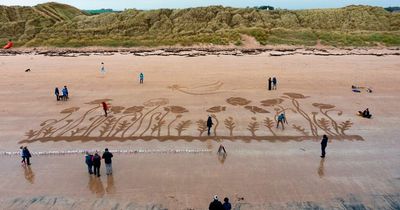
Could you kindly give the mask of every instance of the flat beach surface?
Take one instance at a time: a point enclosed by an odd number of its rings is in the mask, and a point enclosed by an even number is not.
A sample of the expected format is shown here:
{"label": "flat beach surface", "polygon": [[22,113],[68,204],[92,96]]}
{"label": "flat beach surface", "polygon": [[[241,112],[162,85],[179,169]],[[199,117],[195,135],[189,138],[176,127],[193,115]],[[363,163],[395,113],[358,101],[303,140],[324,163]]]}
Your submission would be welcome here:
{"label": "flat beach surface", "polygon": [[[266,54],[238,56],[207,56],[193,57],[171,56],[96,55],[73,57],[54,57],[26,54],[0,57],[1,82],[0,87],[0,166],[0,209],[207,209],[214,193],[221,198],[228,197],[237,209],[400,209],[400,145],[398,136],[400,89],[400,56],[379,56],[357,55],[335,56],[297,55],[273,57]],[[81,150],[103,150],[106,146],[114,152],[114,175],[106,177],[104,166],[100,179],[88,176]],[[18,155],[8,155],[4,153],[18,151],[19,145],[26,145],[34,154],[31,167],[21,167]],[[56,101],[53,93],[56,86],[60,88],[68,86],[70,97],[69,101]],[[320,158],[320,138],[327,133],[330,139],[325,160]],[[276,128],[275,117],[284,111],[288,120],[284,130]],[[267,91],[267,80],[270,75],[278,77],[278,89]],[[204,129],[204,122],[210,114],[213,118],[214,126],[209,137]],[[111,106],[111,113],[105,118],[99,104],[106,100]],[[368,107],[373,115],[372,119],[361,118],[355,113]],[[216,155],[220,143],[224,145],[228,153],[226,157]],[[361,93],[352,92],[351,85],[373,89],[371,94],[361,87]],[[139,72],[144,72],[144,84],[140,85],[138,79]],[[106,74],[100,74],[100,63],[105,62]],[[57,153],[72,152],[68,154],[48,155],[50,151]]]}

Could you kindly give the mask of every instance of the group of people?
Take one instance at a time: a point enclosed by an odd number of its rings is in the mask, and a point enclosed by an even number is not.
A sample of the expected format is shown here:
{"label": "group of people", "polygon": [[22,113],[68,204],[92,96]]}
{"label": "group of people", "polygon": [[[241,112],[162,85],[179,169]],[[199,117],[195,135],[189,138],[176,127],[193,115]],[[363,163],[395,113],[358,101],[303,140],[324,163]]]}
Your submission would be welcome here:
{"label": "group of people", "polygon": [[106,170],[106,174],[108,175],[112,175],[112,162],[113,154],[110,152],[109,152],[108,148],[105,148],[105,150],[102,155],[102,156],[99,155],[97,151],[93,154],[92,154],[87,151],[85,157],[85,162],[87,166],[88,170],[88,172],[90,175],[94,174],[95,176],[100,177],[100,173],[101,159],[104,159]]}
{"label": "group of people", "polygon": [[19,154],[20,152],[20,157],[22,158],[21,163],[24,165],[31,165],[30,161],[31,155],[31,154],[27,147],[25,146],[26,147],[21,146],[20,149]]}
{"label": "group of people", "polygon": [[59,89],[60,88],[56,87],[54,93],[56,97],[57,102],[58,101],[62,100],[65,101],[69,99],[68,93],[69,94],[67,86],[64,86],[64,87],[61,92],[61,95]]}
{"label": "group of people", "polygon": [[276,77],[269,77],[268,82],[268,90],[276,90],[277,88],[277,81]]}
{"label": "group of people", "polygon": [[209,206],[209,210],[231,210],[232,208],[231,203],[230,203],[228,198],[226,196],[224,199],[224,203],[222,204],[219,200],[218,196],[216,194],[214,197],[213,195],[213,200],[210,204]]}

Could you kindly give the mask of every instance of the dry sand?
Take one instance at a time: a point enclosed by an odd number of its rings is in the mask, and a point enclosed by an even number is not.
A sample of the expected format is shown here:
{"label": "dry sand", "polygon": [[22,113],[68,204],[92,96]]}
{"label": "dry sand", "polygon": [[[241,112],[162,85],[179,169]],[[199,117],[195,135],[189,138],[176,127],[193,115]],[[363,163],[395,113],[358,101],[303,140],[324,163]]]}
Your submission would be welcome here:
{"label": "dry sand", "polygon": [[[0,71],[2,78],[0,85],[0,152],[16,151],[22,141],[33,152],[60,151],[84,149],[141,150],[161,151],[180,150],[184,152],[116,154],[114,160],[114,177],[91,178],[87,175],[82,154],[62,155],[39,155],[32,158],[33,164],[30,169],[18,165],[18,156],[0,155],[0,200],[2,209],[46,208],[63,209],[138,209],[145,208],[164,209],[206,209],[213,195],[227,196],[238,209],[266,209],[347,208],[400,209],[400,147],[397,129],[400,119],[398,114],[400,97],[400,60],[398,56],[331,56],[299,55],[271,57],[266,54],[250,56],[206,56],[202,57],[154,56],[141,57],[117,54],[110,56],[53,57],[34,55],[0,56]],[[213,113],[218,120],[217,136],[199,137],[197,121],[205,119]],[[98,104],[86,104],[97,99],[110,99],[111,107],[117,107],[109,118],[103,118],[101,109],[94,109]],[[54,87],[68,85],[71,100],[65,102],[55,101]],[[284,108],[286,112],[289,123],[284,130],[274,128],[274,116]],[[320,158],[319,135],[331,133],[325,161]],[[267,76],[277,76],[278,91],[266,91]],[[369,107],[374,119],[367,120],[356,116],[356,111]],[[371,87],[374,93],[352,93],[351,85]],[[227,158],[217,157],[216,151],[221,142],[228,149]],[[125,109],[133,106],[142,107],[141,118],[132,119],[135,115]],[[118,123],[136,123],[129,129],[113,124],[119,119]],[[107,72],[103,77],[99,71],[101,61],[105,63]],[[144,85],[139,84],[138,75],[142,71],[145,75]],[[231,118],[235,125],[232,135],[227,127]],[[270,129],[263,125],[267,117],[273,122]],[[24,134],[32,129],[35,135],[29,138]],[[347,121],[348,130],[341,129],[341,123]],[[64,119],[59,122],[49,121],[41,126],[48,119]],[[162,125],[160,131],[156,125],[159,121]],[[73,138],[71,131],[78,131]],[[203,152],[192,153],[184,150]],[[121,136],[126,129],[126,137]],[[279,98],[283,100],[267,101]],[[31,72],[24,72],[29,67]]]}

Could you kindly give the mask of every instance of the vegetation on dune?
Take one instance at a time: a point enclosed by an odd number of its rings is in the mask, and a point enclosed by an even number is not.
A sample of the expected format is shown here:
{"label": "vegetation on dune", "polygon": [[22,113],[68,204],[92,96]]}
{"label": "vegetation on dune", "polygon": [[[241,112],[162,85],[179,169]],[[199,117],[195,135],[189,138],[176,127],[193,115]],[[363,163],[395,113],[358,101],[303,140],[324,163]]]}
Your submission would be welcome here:
{"label": "vegetation on dune", "polygon": [[163,9],[144,11],[131,9],[120,12],[101,12],[101,14],[93,15],[70,6],[56,3],[48,3],[30,7],[10,7],[0,6],[0,39],[5,42],[10,37],[16,42],[16,46],[45,46],[68,47],[95,46],[106,46],[117,47],[175,45],[213,44],[218,45],[241,44],[241,34],[252,36],[262,45],[286,44],[311,46],[319,43],[334,46],[374,46],[378,45],[395,46],[400,46],[400,13],[390,12],[381,7],[359,6],[352,6],[336,9],[288,10],[273,10],[262,7],[256,8],[235,8],[216,6],[182,9]]}

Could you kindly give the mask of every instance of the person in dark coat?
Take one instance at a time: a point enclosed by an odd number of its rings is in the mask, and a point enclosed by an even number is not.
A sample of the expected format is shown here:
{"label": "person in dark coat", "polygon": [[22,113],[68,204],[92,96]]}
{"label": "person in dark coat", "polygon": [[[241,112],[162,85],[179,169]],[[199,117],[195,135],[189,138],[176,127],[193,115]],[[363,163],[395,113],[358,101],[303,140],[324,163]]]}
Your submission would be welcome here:
{"label": "person in dark coat", "polygon": [[276,90],[277,88],[277,81],[276,77],[273,77],[272,80],[273,85],[273,89]]}
{"label": "person in dark coat", "polygon": [[102,158],[103,158],[105,162],[106,172],[107,175],[111,175],[112,173],[112,160],[113,154],[110,152],[109,152],[108,148],[105,148],[105,152],[103,153]]}
{"label": "person in dark coat", "polygon": [[207,122],[208,132],[208,136],[210,136],[210,131],[213,124],[211,116],[209,116]]}
{"label": "person in dark coat", "polygon": [[60,99],[59,94],[60,96],[60,93],[58,87],[55,88],[55,93],[57,101],[61,100]]}
{"label": "person in dark coat", "polygon": [[213,198],[213,200],[210,204],[209,206],[209,210],[224,210],[223,207],[222,203],[218,200],[218,196],[216,194]]}
{"label": "person in dark coat", "polygon": [[229,200],[226,196],[224,199],[224,204],[222,205],[224,210],[231,210],[232,207],[230,203],[229,204]]}
{"label": "person in dark coat", "polygon": [[106,102],[102,102],[103,109],[105,114],[105,117],[107,117],[108,108],[108,104],[107,106]]}
{"label": "person in dark coat", "polygon": [[25,146],[23,149],[22,154],[23,152],[23,157],[25,157],[26,163],[27,165],[31,165],[30,161],[31,155],[31,154],[27,147]]}
{"label": "person in dark coat", "polygon": [[271,90],[272,88],[272,81],[271,77],[269,77],[268,82],[268,90]]}
{"label": "person in dark coat", "polygon": [[100,176],[100,170],[101,162],[101,158],[98,154],[97,151],[93,157],[94,174],[96,177],[96,174],[99,178]]}
{"label": "person in dark coat", "polygon": [[324,134],[321,142],[321,158],[324,158],[326,154],[326,151],[325,150],[327,146],[328,141],[328,137],[325,135]]}
{"label": "person in dark coat", "polygon": [[93,169],[93,162],[92,158],[93,160],[93,155],[92,155],[88,152],[86,152],[85,159],[85,163],[86,163],[88,168],[88,172],[89,174],[93,174],[92,167]]}

